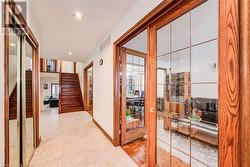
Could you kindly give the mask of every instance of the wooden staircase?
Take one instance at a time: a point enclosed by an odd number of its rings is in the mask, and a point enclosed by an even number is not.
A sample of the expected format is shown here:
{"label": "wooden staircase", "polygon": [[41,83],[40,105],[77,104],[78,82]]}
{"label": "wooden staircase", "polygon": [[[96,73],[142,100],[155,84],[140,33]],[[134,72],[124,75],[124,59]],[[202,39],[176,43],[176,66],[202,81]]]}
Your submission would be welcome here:
{"label": "wooden staircase", "polygon": [[61,73],[60,76],[60,88],[59,107],[59,113],[64,113],[80,111],[84,111],[81,89],[79,81],[79,77],[78,74],[70,73]]}

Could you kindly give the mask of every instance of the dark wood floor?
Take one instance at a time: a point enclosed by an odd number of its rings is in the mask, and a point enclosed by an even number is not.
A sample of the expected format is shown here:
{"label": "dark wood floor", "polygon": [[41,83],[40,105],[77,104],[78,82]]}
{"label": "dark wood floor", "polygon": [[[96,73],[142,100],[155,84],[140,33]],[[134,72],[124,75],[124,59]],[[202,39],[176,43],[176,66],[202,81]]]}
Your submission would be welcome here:
{"label": "dark wood floor", "polygon": [[[146,156],[147,158],[146,149],[146,142],[147,142],[146,138],[142,138],[137,140],[136,140],[123,146],[122,147],[122,148],[134,161],[139,167],[143,167],[146,166]],[[170,167],[170,153],[159,147],[157,149],[157,166],[162,167]],[[174,156],[172,156],[172,167],[187,167],[190,166],[179,159]]]}

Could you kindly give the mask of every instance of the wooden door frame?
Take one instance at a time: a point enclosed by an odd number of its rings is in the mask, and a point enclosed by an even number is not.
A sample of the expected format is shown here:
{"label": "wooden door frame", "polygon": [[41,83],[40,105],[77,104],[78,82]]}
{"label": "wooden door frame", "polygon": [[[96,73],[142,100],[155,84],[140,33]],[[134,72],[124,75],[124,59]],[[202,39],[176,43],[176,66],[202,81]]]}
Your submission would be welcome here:
{"label": "wooden door frame", "polygon": [[[136,138],[133,135],[133,133],[135,133],[140,136],[144,136],[146,135],[147,123],[147,116],[145,113],[145,108],[147,107],[144,107],[144,127],[136,128],[138,129],[131,130],[127,132],[126,129],[126,89],[126,85],[122,85],[122,87],[121,102],[122,103],[121,108],[120,114],[121,116],[121,131],[120,135],[121,141],[121,145],[125,144]],[[147,77],[147,54],[142,52],[131,49],[130,48],[122,47],[121,50],[121,58],[122,78],[122,83],[126,83],[126,55],[128,54],[134,56],[140,57],[144,59],[144,76],[145,74],[144,81],[144,88],[145,90],[147,86],[147,81],[146,83]],[[144,90],[144,98],[145,96],[146,91]],[[145,98],[144,101],[145,103]],[[131,136],[130,138],[128,137]]]}
{"label": "wooden door frame", "polygon": [[[89,68],[92,68],[92,77],[93,77],[94,72],[93,69],[93,61],[87,65],[84,69],[84,78],[83,76],[84,82],[84,108],[86,111],[90,109],[88,107],[90,106],[87,106],[87,101],[88,99],[87,94],[88,84],[87,86],[88,82],[88,77],[87,72]],[[92,84],[94,87],[94,83],[92,78],[92,81],[93,82]],[[93,104],[92,106],[92,111],[93,109]]]}
{"label": "wooden door frame", "polygon": [[31,45],[33,49],[32,51],[33,55],[33,61],[32,59],[33,67],[32,82],[34,90],[32,93],[33,97],[32,102],[33,100],[33,111],[35,111],[34,116],[34,122],[35,122],[33,130],[34,130],[34,134],[35,138],[34,139],[35,147],[38,147],[40,143],[39,124],[40,103],[39,99],[40,79],[39,81],[40,66],[39,61],[40,63],[39,56],[39,44],[36,39],[23,16],[18,14],[17,15],[15,11],[19,11],[19,10],[14,0],[5,0],[4,3],[4,95],[5,93],[4,100],[4,151],[5,149],[4,156],[4,162],[5,164],[9,164],[9,89],[8,91],[9,83],[9,35],[8,31],[9,27],[8,22],[9,24],[8,15],[12,14],[12,15],[16,20],[18,22],[18,26],[21,28],[25,35],[27,39],[27,40]]}
{"label": "wooden door frame", "polygon": [[[250,124],[245,123],[250,121],[250,88],[249,90],[250,81],[250,0],[241,1],[237,0],[218,0],[219,16],[219,63],[219,144],[219,166],[227,167],[232,165],[232,167],[247,166],[250,162],[250,151],[249,147],[250,143]],[[188,1],[182,0],[178,1],[170,0],[165,0],[154,9],[141,20],[118,39],[114,42],[113,47],[114,93],[114,107],[113,111],[114,117],[114,146],[120,145],[120,85],[119,76],[121,70],[119,66],[120,62],[121,47],[127,42],[148,27],[148,59],[149,69],[156,68],[156,63],[155,59],[156,53],[156,46],[154,42],[156,38],[155,28],[164,25],[160,22],[169,22],[179,16],[178,11],[183,14],[206,1],[204,0],[192,0]],[[155,112],[146,112],[148,117],[147,121],[148,127],[148,142],[147,146],[148,154],[147,162],[150,167],[155,165],[156,159],[155,155],[156,149],[151,146],[156,144],[155,138],[156,136],[156,126],[155,122],[156,116]],[[150,94],[156,94],[155,90],[151,89],[156,83],[148,84],[148,89],[150,90],[146,96],[148,102],[147,111],[152,107],[156,107],[156,99],[150,99]],[[155,75],[156,71],[148,70],[148,80]],[[192,8],[186,9],[185,4]],[[167,13],[168,17],[164,17]],[[157,20],[158,24],[155,24]]]}

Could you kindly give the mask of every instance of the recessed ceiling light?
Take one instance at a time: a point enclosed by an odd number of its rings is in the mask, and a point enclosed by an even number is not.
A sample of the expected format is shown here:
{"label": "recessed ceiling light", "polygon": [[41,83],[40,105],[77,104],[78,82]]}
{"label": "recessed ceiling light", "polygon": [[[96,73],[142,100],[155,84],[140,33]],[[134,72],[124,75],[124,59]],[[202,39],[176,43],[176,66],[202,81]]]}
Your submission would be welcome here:
{"label": "recessed ceiling light", "polygon": [[16,44],[14,43],[9,44],[13,47],[16,47]]}
{"label": "recessed ceiling light", "polygon": [[68,56],[69,54],[70,56],[74,54],[72,52],[68,52]]}
{"label": "recessed ceiling light", "polygon": [[79,21],[81,21],[83,19],[83,15],[79,12],[75,12],[74,15],[75,19]]}

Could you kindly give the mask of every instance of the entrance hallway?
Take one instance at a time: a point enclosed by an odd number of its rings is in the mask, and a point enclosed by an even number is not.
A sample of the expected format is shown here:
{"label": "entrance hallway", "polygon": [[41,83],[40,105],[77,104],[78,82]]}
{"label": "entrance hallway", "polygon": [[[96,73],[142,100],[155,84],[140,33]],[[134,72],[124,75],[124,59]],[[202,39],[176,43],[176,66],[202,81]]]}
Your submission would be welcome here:
{"label": "entrance hallway", "polygon": [[63,114],[58,115],[57,110],[48,110],[41,112],[41,133],[42,141],[40,145],[35,152],[31,162],[29,166],[40,167],[108,167],[135,167],[137,166],[129,156],[119,147],[114,147],[110,142],[96,126],[92,121],[92,117],[86,112],[78,112]]}

